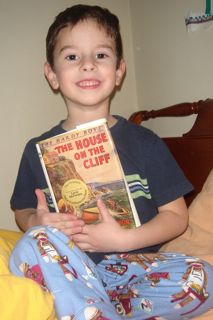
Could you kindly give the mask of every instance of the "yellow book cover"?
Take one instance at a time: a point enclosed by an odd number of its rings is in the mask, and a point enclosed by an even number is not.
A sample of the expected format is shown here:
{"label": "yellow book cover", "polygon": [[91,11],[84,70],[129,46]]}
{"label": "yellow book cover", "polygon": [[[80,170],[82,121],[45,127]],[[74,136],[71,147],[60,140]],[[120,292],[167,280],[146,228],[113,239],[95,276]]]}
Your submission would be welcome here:
{"label": "yellow book cover", "polygon": [[94,224],[99,222],[101,218],[97,207],[96,202],[99,197],[104,201],[110,213],[121,226],[127,228],[133,228],[140,225],[140,221],[126,181],[120,161],[109,129],[106,119],[101,119],[77,127],[76,129],[36,143],[36,146],[54,205],[56,211],[64,213],[72,213],[84,220],[86,224]]}

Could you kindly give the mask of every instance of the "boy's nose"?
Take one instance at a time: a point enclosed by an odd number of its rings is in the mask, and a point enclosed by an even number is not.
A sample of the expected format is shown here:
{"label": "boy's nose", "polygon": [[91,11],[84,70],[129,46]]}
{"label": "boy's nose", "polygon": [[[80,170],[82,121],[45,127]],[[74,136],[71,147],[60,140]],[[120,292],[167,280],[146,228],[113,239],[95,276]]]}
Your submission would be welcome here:
{"label": "boy's nose", "polygon": [[94,71],[98,68],[97,67],[94,60],[91,58],[87,58],[83,60],[81,67],[81,71]]}

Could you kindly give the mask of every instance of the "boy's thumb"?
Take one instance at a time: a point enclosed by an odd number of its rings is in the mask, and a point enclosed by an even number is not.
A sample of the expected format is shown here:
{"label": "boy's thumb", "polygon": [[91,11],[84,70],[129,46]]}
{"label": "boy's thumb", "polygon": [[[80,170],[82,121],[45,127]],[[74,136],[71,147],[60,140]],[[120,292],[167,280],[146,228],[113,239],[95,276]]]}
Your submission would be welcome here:
{"label": "boy's thumb", "polygon": [[45,195],[42,190],[38,189],[35,190],[35,191],[37,198],[38,202],[37,203],[37,210],[41,210],[41,209],[49,212],[49,209],[46,202],[46,198]]}
{"label": "boy's thumb", "polygon": [[107,220],[105,219],[111,218],[111,216],[106,206],[102,200],[102,199],[99,198],[97,201],[97,206],[101,215],[102,219],[103,220]]}

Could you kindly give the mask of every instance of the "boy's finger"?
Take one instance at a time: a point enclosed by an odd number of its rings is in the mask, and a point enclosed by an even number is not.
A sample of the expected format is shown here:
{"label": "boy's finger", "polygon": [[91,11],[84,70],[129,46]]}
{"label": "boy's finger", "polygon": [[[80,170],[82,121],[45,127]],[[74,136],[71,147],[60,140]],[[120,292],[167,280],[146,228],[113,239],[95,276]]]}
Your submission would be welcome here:
{"label": "boy's finger", "polygon": [[85,224],[86,223],[82,220],[78,219],[78,217],[77,216],[73,214],[63,213],[57,213],[56,216],[56,220],[59,221],[78,221],[78,224],[84,226]]}

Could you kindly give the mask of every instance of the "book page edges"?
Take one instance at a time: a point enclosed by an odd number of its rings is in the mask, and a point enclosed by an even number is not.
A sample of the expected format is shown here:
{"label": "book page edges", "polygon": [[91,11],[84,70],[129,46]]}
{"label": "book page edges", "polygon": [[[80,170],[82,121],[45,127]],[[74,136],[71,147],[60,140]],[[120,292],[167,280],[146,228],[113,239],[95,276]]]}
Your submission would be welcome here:
{"label": "book page edges", "polygon": [[89,129],[92,126],[103,125],[107,124],[107,122],[106,118],[104,118],[97,120],[93,121],[77,126],[76,127],[76,128],[65,132],[54,136],[50,138],[49,138],[36,142],[36,144],[41,144],[47,141],[50,141],[55,139],[55,138],[63,136],[73,132],[74,133],[80,131],[80,130],[85,128]]}
{"label": "book page edges", "polygon": [[39,143],[36,143],[36,147],[40,161],[45,177],[50,193],[52,199],[56,212],[60,212],[59,211],[55,198],[52,188],[49,178],[48,173],[47,175],[46,167],[44,163],[40,148]]}

